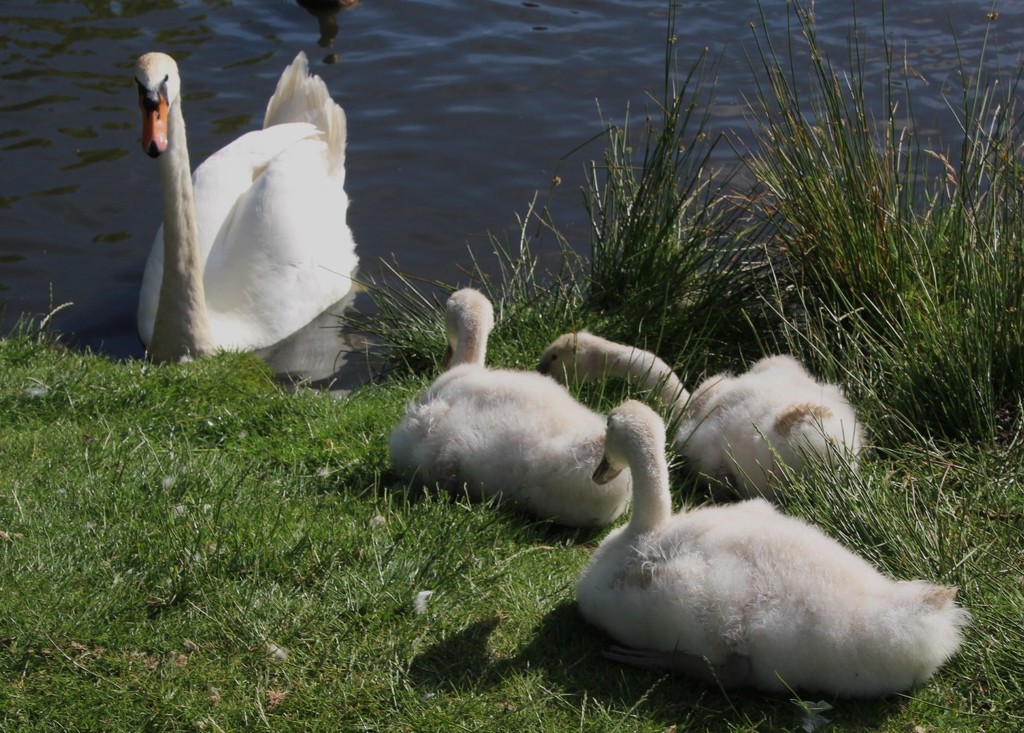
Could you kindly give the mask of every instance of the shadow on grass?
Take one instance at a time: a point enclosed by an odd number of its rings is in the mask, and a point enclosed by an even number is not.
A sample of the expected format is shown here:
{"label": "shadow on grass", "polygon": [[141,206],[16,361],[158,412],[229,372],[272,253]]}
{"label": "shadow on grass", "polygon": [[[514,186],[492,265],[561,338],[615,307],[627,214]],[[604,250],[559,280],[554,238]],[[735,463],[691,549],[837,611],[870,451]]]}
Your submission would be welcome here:
{"label": "shadow on grass", "polygon": [[500,622],[500,617],[495,616],[475,621],[444,640],[430,647],[415,657],[410,666],[410,676],[415,684],[432,688],[448,686],[460,689],[468,689],[483,683],[488,687],[496,681],[492,674],[493,660],[488,649],[489,637]]}
{"label": "shadow on grass", "polygon": [[608,526],[571,527],[560,525],[548,519],[540,519],[509,496],[498,494],[488,497],[482,497],[470,490],[465,485],[455,488],[447,488],[442,483],[426,484],[416,479],[407,479],[393,472],[384,474],[382,485],[389,485],[391,494],[401,497],[410,505],[425,501],[438,501],[484,508],[486,512],[493,513],[495,521],[506,524],[524,540],[528,542],[585,545],[596,542],[607,530]]}
{"label": "shadow on grass", "polygon": [[[531,640],[511,658],[497,660],[489,649],[489,637],[502,620],[497,616],[478,620],[418,655],[409,667],[412,683],[433,689],[449,687],[464,691],[487,690],[536,672],[543,676],[546,687],[571,696],[592,699],[613,710],[635,714],[667,726],[698,723],[708,730],[761,730],[799,730],[803,719],[801,709],[790,695],[768,694],[751,690],[729,691],[682,677],[621,666],[604,658],[601,652],[609,643],[609,638],[584,622],[575,603],[567,601],[548,612],[531,634]],[[839,699],[819,693],[804,693],[799,699],[810,701],[825,700],[834,708],[825,716],[852,729],[876,729],[908,702],[903,698],[864,701]]]}

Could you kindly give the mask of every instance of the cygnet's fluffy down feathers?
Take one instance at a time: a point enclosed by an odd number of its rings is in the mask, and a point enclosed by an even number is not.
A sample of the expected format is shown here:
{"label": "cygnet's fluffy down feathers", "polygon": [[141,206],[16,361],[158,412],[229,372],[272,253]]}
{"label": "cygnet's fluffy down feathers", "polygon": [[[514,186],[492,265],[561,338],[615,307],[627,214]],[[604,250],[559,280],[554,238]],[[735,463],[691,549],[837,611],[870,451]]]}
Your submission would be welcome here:
{"label": "cygnet's fluffy down feathers", "polygon": [[785,467],[798,472],[810,455],[831,463],[844,462],[855,468],[863,445],[864,429],[840,388],[831,384],[818,382],[791,356],[779,355],[760,359],[743,375],[717,374],[701,383],[684,411],[675,442],[695,471],[729,483],[743,495],[773,498]]}
{"label": "cygnet's fluffy down feathers", "polygon": [[486,333],[494,317],[489,318],[490,304],[479,292],[462,290],[449,299],[449,336],[456,365],[440,376],[422,397],[408,406],[405,417],[392,433],[390,443],[392,461],[399,471],[427,483],[439,483],[456,493],[466,488],[473,495],[484,497],[499,495],[522,505],[537,516],[571,526],[603,525],[619,517],[630,497],[630,474],[626,470],[605,486],[596,484],[591,477],[603,453],[604,418],[575,401],[563,387],[538,373],[488,369],[482,365]]}
{"label": "cygnet's fluffy down feathers", "polygon": [[[954,604],[955,589],[919,581],[895,582],[808,523],[783,515],[763,499],[672,514],[663,454],[659,458],[648,433],[614,423],[617,410],[609,418],[606,456],[633,469],[634,507],[630,523],[608,534],[577,582],[577,597],[583,617],[632,650],[619,650],[609,656],[643,666],[672,668],[709,678],[781,693],[787,687],[853,696],[880,696],[905,690],[927,679],[957,650],[969,614]],[[645,415],[649,425],[661,419],[640,403],[627,403],[622,409]]]}
{"label": "cygnet's fluffy down feathers", "polygon": [[693,471],[734,487],[742,496],[774,498],[786,478],[784,468],[799,472],[810,455],[830,463],[844,463],[855,469],[864,442],[864,429],[839,386],[816,381],[798,361],[787,354],[763,358],[738,377],[724,372],[704,380],[691,397],[671,368],[655,354],[582,332],[564,334],[547,346],[537,369],[562,382],[572,379],[593,380],[611,376],[623,377],[645,389],[657,390],[662,404],[678,427],[672,445],[686,457]]}
{"label": "cygnet's fluffy down feathers", "polygon": [[603,525],[621,515],[629,495],[629,473],[620,475],[612,485],[596,486],[590,478],[603,452],[604,419],[575,402],[559,385],[541,375],[504,370],[487,370],[464,364],[451,370],[417,402],[412,403],[389,441],[395,468],[428,484],[439,483],[456,493],[465,485],[474,496],[489,497],[499,494],[528,508],[537,516],[570,526]]}

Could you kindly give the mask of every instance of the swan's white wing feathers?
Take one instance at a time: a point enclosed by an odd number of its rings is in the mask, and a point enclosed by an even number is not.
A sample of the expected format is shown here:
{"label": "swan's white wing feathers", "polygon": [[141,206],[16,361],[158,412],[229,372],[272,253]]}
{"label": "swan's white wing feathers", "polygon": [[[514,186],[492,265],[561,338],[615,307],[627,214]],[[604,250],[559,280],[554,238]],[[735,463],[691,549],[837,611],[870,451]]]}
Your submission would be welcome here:
{"label": "swan's white wing feathers", "polygon": [[[205,267],[206,296],[215,337],[224,344],[230,338],[269,345],[298,329],[312,317],[344,297],[351,287],[351,275],[357,263],[352,235],[344,217],[349,201],[342,185],[343,169],[331,165],[322,139],[304,139],[291,145],[274,157],[237,200],[216,237]],[[279,125],[260,132],[267,135],[280,128],[298,125]]]}
{"label": "swan's white wing feathers", "polygon": [[[319,132],[312,124],[277,125],[273,130],[254,131],[241,136],[214,153],[197,168],[192,175],[199,237],[200,265],[204,267],[214,242],[240,197],[252,187],[254,180],[276,155],[297,141],[318,136]],[[146,345],[150,342],[158,304],[163,271],[163,225],[158,228],[146,265],[140,293],[138,320],[140,337]]]}
{"label": "swan's white wing feathers", "polygon": [[330,166],[343,170],[345,148],[347,133],[347,123],[344,111],[331,97],[326,85],[317,75],[309,75],[307,57],[300,51],[292,63],[282,74],[274,93],[268,102],[264,120],[264,128],[294,122],[309,122],[324,132],[324,139],[327,144]]}
{"label": "swan's white wing feathers", "polygon": [[232,211],[241,197],[248,194],[258,179],[275,158],[290,147],[304,140],[317,137],[319,132],[315,126],[307,123],[297,123],[246,133],[211,155],[193,174],[193,180],[202,260],[204,265],[216,239],[222,235]]}

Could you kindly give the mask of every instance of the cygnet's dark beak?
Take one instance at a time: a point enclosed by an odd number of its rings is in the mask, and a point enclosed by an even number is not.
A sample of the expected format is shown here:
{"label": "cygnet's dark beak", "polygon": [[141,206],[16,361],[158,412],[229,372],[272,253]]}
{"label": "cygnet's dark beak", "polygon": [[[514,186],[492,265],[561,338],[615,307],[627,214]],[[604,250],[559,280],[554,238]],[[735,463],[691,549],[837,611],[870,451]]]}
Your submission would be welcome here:
{"label": "cygnet's dark beak", "polygon": [[592,476],[595,483],[600,484],[605,484],[611,481],[621,473],[622,469],[614,468],[610,463],[606,457],[604,457]]}

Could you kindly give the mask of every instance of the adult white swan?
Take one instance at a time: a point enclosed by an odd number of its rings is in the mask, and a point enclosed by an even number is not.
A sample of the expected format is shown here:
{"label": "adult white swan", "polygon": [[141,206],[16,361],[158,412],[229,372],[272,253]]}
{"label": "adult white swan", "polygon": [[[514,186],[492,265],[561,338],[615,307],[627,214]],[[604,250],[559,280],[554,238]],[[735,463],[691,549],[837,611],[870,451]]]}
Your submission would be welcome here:
{"label": "adult white swan", "polygon": [[349,200],[344,190],[346,118],[319,77],[309,75],[306,54],[300,53],[284,71],[267,106],[262,130],[246,133],[212,155],[191,175],[180,95],[181,83],[176,62],[164,53],[148,53],[138,58],[135,73],[143,119],[142,147],[150,157],[159,157],[163,198],[163,223],[158,231],[144,272],[137,319],[140,337],[153,360],[164,361],[207,354],[217,350],[253,350],[272,345],[306,324],[349,292],[357,261],[353,236],[345,220]]}

